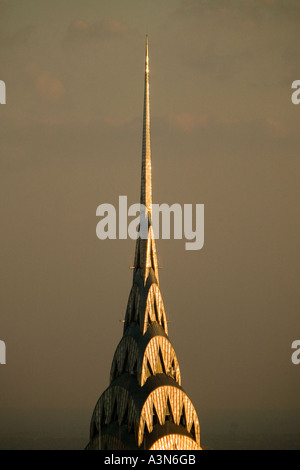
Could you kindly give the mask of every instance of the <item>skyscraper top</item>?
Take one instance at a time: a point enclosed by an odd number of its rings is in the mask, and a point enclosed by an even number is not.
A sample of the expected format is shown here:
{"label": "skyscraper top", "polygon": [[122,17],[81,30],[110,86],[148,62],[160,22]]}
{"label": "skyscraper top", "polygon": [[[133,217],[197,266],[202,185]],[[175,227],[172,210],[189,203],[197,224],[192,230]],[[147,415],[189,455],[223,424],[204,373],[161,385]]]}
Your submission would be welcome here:
{"label": "skyscraper top", "polygon": [[149,269],[153,268],[157,283],[159,285],[158,266],[155,242],[152,226],[152,176],[151,153],[150,118],[150,94],[149,71],[149,53],[148,36],[146,36],[145,65],[144,105],[143,120],[142,160],[141,183],[141,190],[140,203],[144,205],[146,209],[146,213],[141,212],[140,227],[148,227],[147,238],[137,238],[134,268],[135,266],[134,275],[139,269],[145,285],[149,273]]}
{"label": "skyscraper top", "polygon": [[148,36],[146,36],[145,66],[145,77],[144,100],[143,130],[142,160],[141,190],[141,198],[140,202],[146,206],[148,212],[151,214],[152,210],[152,185],[151,162],[151,150],[150,127],[150,104],[149,69],[149,55]]}
{"label": "skyscraper top", "polygon": [[86,449],[117,450],[200,450],[200,426],[196,411],[191,401],[181,386],[181,376],[177,356],[168,336],[167,320],[162,297],[158,282],[158,268],[154,236],[152,226],[152,192],[151,169],[149,68],[148,38],[146,39],[145,78],[141,186],[141,203],[144,207],[140,217],[140,229],[144,220],[148,228],[145,238],[137,238],[133,282],[129,296],[125,315],[123,336],[115,352],[112,362],[109,387],[102,394],[95,407],[90,426],[90,441]]}

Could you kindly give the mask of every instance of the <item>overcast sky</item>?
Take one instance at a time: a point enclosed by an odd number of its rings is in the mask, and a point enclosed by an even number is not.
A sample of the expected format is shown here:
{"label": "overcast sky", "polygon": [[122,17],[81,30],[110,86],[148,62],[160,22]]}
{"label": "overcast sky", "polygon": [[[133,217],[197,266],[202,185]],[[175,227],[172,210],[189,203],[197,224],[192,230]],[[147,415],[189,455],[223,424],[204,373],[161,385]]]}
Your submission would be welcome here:
{"label": "overcast sky", "polygon": [[[183,386],[201,415],[212,410],[299,411],[300,366],[291,364],[291,343],[300,337],[299,307],[300,177],[300,107],[291,103],[291,83],[300,78],[299,45],[300,2],[295,0],[150,0],[0,0],[0,79],[7,83],[7,105],[0,105],[1,225],[0,339],[6,342],[8,364],[0,366],[1,408],[12,411],[33,409],[70,408],[87,410],[87,423],[99,395],[107,388],[112,357],[123,332],[123,320],[132,281],[133,240],[99,240],[96,236],[96,207],[103,202],[117,204],[119,195],[127,195],[130,204],[139,200],[142,131],[145,34],[149,33],[152,136],[153,202],[205,204],[205,247],[200,251],[186,251],[184,240],[157,241],[160,270],[160,285],[169,322],[169,334],[181,367]],[[7,424],[3,419],[0,425],[3,431]]]}

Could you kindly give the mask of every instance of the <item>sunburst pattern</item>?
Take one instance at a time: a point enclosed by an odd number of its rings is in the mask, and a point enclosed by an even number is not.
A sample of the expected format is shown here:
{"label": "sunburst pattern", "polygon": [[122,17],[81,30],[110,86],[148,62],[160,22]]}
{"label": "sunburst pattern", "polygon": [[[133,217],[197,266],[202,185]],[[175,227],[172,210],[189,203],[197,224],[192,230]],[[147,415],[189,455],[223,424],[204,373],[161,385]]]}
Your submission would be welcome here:
{"label": "sunburst pattern", "polygon": [[89,449],[128,450],[132,449],[171,450],[200,450],[200,425],[195,408],[181,386],[181,378],[178,360],[174,349],[168,337],[168,328],[165,310],[159,285],[157,256],[154,236],[151,223],[152,197],[150,127],[149,64],[148,43],[147,39],[146,48],[142,167],[141,188],[141,204],[145,204],[148,227],[148,238],[138,239],[136,245],[133,284],[129,297],[125,316],[123,337],[117,347],[112,363],[109,386],[98,400],[91,420]]}

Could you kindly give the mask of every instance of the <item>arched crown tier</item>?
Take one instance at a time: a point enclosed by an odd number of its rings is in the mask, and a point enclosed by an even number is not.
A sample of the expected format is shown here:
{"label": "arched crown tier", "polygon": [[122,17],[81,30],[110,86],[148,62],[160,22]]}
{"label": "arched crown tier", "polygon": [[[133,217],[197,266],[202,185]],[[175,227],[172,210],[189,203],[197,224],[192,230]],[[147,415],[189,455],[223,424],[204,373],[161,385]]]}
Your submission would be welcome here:
{"label": "arched crown tier", "polygon": [[135,277],[135,281],[132,287],[129,297],[126,312],[124,328],[124,334],[131,323],[137,323],[140,327],[142,334],[145,334],[149,325],[156,322],[161,325],[166,334],[168,334],[167,320],[162,297],[159,287],[156,283],[151,282],[151,277],[149,277],[145,288],[142,284],[142,280],[137,272]]}
{"label": "arched crown tier", "polygon": [[146,334],[142,336],[138,327],[131,327],[129,332],[121,340],[116,350],[112,363],[110,379],[111,383],[124,372],[136,377],[139,384],[143,386],[148,378],[155,375],[163,373],[172,378],[181,386],[181,380],[179,364],[175,351],[169,339],[164,333],[162,327],[154,324],[148,329]]}
{"label": "arched crown tier", "polygon": [[99,399],[94,411],[91,424],[91,441],[109,426],[115,423],[120,427],[126,426],[129,433],[134,433],[138,446],[142,445],[146,432],[146,436],[152,433],[156,425],[162,426],[169,422],[186,430],[190,437],[200,446],[200,428],[197,414],[192,403],[181,387],[176,384],[173,385],[173,380],[165,377],[163,374],[159,377],[153,377],[151,381],[147,386],[140,389],[139,400],[136,399],[137,393],[136,381],[130,377],[125,380],[124,375],[106,390]]}

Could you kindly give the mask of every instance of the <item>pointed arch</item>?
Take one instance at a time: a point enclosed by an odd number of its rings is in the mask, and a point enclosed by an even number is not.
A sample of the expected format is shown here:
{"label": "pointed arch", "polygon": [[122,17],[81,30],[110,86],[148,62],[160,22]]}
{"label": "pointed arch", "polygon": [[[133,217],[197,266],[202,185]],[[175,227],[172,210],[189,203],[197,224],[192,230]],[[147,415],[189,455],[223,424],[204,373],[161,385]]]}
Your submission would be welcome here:
{"label": "pointed arch", "polygon": [[[169,406],[173,421],[177,426],[181,425],[189,434],[193,424],[194,426],[194,430],[195,440],[200,447],[200,427],[197,414],[191,401],[181,388],[168,385],[158,387],[150,393],[141,410],[140,419],[147,422],[149,430],[156,425],[156,414],[159,419],[159,422],[162,426],[166,420],[166,412]],[[142,437],[139,432],[139,440],[138,445],[140,446],[142,442]],[[178,408],[181,409],[181,416],[178,415]],[[153,409],[153,414],[148,412]]]}

